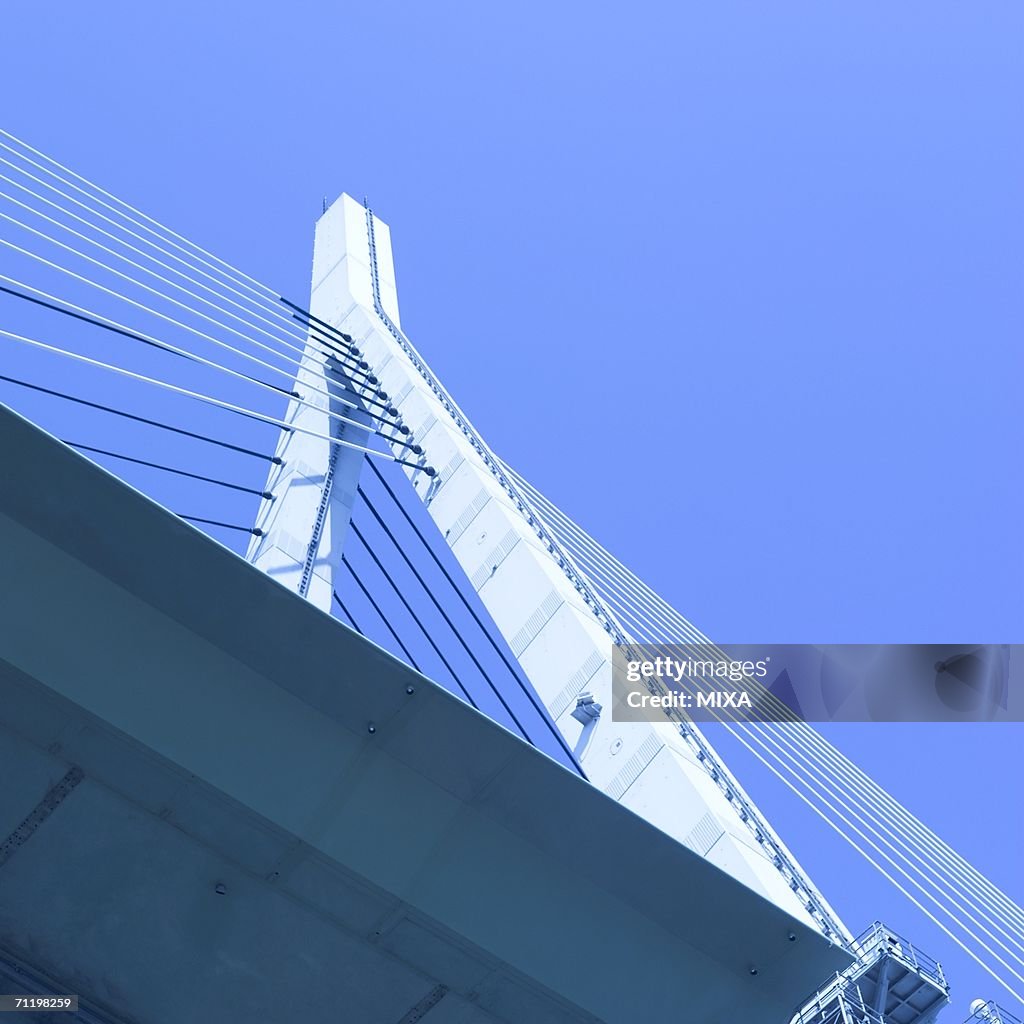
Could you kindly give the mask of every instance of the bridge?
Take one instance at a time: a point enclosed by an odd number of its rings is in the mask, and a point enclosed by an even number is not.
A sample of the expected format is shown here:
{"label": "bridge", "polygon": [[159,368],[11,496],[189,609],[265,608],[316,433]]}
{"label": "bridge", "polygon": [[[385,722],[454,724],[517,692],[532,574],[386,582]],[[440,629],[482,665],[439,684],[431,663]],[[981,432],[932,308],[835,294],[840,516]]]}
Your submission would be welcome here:
{"label": "bridge", "polygon": [[[614,648],[644,643],[712,644],[490,449],[402,329],[389,228],[365,205],[343,194],[316,222],[310,298],[288,299],[7,134],[3,249],[4,401],[0,422],[9,484],[0,495],[5,603],[0,640],[3,789],[0,816],[0,976],[11,991],[78,994],[82,1021],[357,1019],[371,1024],[651,1020],[929,1023],[949,1000],[942,970],[880,925],[856,940],[693,721],[620,723],[611,715]],[[721,719],[761,761],[814,806],[853,846],[883,861],[920,906],[1012,992],[1020,909],[803,722],[750,725],[722,710]],[[951,893],[977,897],[965,911]]]}

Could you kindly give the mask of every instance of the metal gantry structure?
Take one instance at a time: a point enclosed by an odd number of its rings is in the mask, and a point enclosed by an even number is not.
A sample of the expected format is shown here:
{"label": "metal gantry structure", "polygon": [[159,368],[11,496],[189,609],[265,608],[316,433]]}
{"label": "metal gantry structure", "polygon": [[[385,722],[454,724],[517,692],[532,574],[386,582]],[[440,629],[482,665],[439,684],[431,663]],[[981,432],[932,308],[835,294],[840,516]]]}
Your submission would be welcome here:
{"label": "metal gantry structure", "polygon": [[[693,722],[618,723],[610,717],[613,647],[668,642],[707,649],[712,642],[492,451],[401,328],[390,231],[368,205],[343,194],[317,221],[310,299],[295,303],[13,137],[0,160],[16,177],[0,176],[27,200],[0,190],[11,273],[0,274],[10,316],[0,324],[0,337],[16,355],[5,363],[4,397],[22,396],[26,413],[191,522],[230,544],[244,537],[246,559],[283,585],[388,650],[846,952],[850,963],[793,1013],[798,1024],[929,1024],[948,1002],[948,986],[940,967],[880,923],[855,939],[713,747]],[[1014,996],[1024,983],[1024,911],[805,723],[748,723],[723,712],[720,723]],[[988,1003],[971,1018],[1007,1024],[1015,1019]],[[76,366],[79,386],[53,387],[65,365]]]}
{"label": "metal gantry structure", "polygon": [[878,921],[852,943],[858,958],[817,993],[796,1015],[794,1024],[930,1024],[946,1006],[949,1000],[949,987],[940,964],[918,950],[909,942]]}

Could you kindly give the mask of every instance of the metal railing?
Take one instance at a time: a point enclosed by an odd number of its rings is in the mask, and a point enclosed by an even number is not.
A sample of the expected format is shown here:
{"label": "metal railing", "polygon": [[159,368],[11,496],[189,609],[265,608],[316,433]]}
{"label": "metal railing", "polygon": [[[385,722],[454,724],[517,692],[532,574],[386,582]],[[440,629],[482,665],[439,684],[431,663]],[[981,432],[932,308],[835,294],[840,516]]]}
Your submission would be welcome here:
{"label": "metal railing", "polygon": [[987,1024],[1024,1024],[1019,1017],[1007,1011],[993,1001],[988,1001],[979,1007],[972,1003],[972,1013],[963,1024],[979,1024],[983,1022]]}
{"label": "metal railing", "polygon": [[[866,982],[870,987],[875,981],[868,976],[877,962],[886,957],[894,959],[917,977],[938,989],[947,1000],[949,989],[941,965],[931,957],[919,950],[909,941],[881,923],[876,921],[853,941],[850,947],[858,959],[842,972],[837,973],[795,1013],[791,1024],[848,1024],[885,1024],[885,1019],[864,1000],[861,985]],[[970,1020],[988,1021],[992,1024],[1022,1024],[1014,1019],[981,1016]]]}
{"label": "metal railing", "polygon": [[909,941],[881,923],[876,921],[868,929],[855,939],[853,947],[861,963],[869,963],[880,956],[889,955],[902,962],[920,976],[927,978],[948,994],[949,986],[940,963],[918,949]]}
{"label": "metal railing", "polygon": [[859,987],[854,980],[843,974],[837,973],[831,982],[817,993],[813,999],[802,1007],[790,1024],[856,1024],[885,1024],[884,1019],[872,1008],[867,1005]]}

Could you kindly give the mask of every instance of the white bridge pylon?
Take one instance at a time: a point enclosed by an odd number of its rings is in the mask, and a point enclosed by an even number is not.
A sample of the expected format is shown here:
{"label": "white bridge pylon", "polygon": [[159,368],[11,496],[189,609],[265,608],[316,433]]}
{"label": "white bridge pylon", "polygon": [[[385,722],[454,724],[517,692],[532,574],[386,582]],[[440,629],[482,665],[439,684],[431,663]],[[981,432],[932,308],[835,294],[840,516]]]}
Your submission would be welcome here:
{"label": "white bridge pylon", "polygon": [[[372,374],[423,453],[417,460],[436,468],[436,476],[407,466],[410,482],[592,784],[795,917],[813,925],[835,942],[848,943],[850,934],[694,726],[650,723],[616,723],[610,719],[613,643],[628,639],[592,584],[580,572],[401,331],[389,228],[361,204],[343,194],[316,224],[310,314],[351,337]],[[282,432],[276,454],[284,464],[272,466],[256,524],[263,534],[253,540],[248,557],[255,564],[326,611],[331,609],[332,592],[348,585],[339,573],[344,540],[365,456],[304,432]],[[286,420],[320,435],[328,433],[365,446],[368,433],[328,417],[325,402],[314,408],[293,400]],[[312,338],[294,389],[311,404],[338,379],[324,363],[321,346]],[[606,710],[596,717],[572,714],[583,692]],[[416,461],[406,446],[394,454]]]}

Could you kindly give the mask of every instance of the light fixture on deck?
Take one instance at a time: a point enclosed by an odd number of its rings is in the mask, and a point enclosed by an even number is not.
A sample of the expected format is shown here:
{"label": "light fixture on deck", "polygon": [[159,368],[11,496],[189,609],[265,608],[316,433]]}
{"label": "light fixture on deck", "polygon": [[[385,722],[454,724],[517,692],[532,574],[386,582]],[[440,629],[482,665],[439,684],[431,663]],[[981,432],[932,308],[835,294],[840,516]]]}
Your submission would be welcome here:
{"label": "light fixture on deck", "polygon": [[574,709],[571,716],[585,726],[595,722],[600,716],[603,706],[596,702],[592,694],[586,692],[578,695],[575,709]]}

